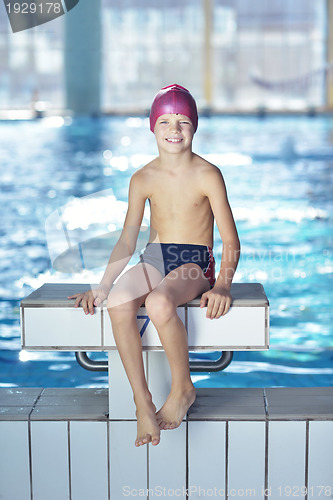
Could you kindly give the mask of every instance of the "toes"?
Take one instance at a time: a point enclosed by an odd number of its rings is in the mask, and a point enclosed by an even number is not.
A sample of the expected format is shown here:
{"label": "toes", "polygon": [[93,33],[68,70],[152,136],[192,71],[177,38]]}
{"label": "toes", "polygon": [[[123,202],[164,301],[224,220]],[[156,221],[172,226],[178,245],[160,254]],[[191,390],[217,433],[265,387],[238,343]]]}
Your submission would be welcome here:
{"label": "toes", "polygon": [[140,437],[140,439],[137,439],[135,442],[135,446],[139,447],[139,446],[143,445],[143,441]]}
{"label": "toes", "polygon": [[135,446],[139,447],[140,446],[146,444],[151,441],[151,436],[152,435],[148,434],[141,438],[138,438],[135,442]]}
{"label": "toes", "polygon": [[155,445],[159,444],[160,440],[161,439],[157,436],[155,436],[154,439],[153,437],[151,442],[153,446],[157,446]]}
{"label": "toes", "polygon": [[161,430],[167,430],[175,428],[172,426],[173,424],[165,420],[161,419],[159,422],[160,431]]}
{"label": "toes", "polygon": [[151,442],[153,446],[157,446],[155,445],[159,444],[160,440],[159,436],[152,437],[154,438],[149,437],[149,439],[145,437],[143,439],[137,440],[135,442],[135,446],[139,447],[139,446],[147,444],[150,442]]}
{"label": "toes", "polygon": [[151,435],[149,434],[147,434],[143,437],[142,442],[143,440],[143,444],[146,444],[151,441]]}
{"label": "toes", "polygon": [[167,430],[172,430],[177,428],[181,424],[179,424],[176,422],[165,422],[164,429]]}

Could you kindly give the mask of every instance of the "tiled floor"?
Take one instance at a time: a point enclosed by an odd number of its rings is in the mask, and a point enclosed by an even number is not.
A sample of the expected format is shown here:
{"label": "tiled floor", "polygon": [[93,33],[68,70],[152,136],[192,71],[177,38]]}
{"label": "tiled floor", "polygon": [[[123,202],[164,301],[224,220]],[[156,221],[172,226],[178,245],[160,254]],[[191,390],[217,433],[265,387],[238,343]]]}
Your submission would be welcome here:
{"label": "tiled floor", "polygon": [[0,388],[0,420],[87,420],[105,420],[108,413],[108,389],[92,389],[68,388],[64,389],[50,388],[32,388],[14,389]]}
{"label": "tiled floor", "polygon": [[282,499],[292,486],[298,491],[298,498],[306,499],[305,488],[309,486],[313,498],[320,494],[319,487],[324,485],[327,498],[333,479],[333,387],[320,388],[235,388],[197,389],[197,398],[180,427],[173,431],[163,431],[159,447],[135,447],[136,424],[135,419],[108,418],[108,391],[104,389],[44,389],[40,388],[14,389],[0,388],[0,499],[5,500],[44,500],[91,500],[94,493],[96,500],[118,500],[129,492],[151,487],[156,493],[168,488],[179,498],[186,498],[178,493],[192,487],[191,499],[200,500],[204,492],[209,496],[214,486],[222,497],[223,491],[229,492],[229,497],[244,496],[247,490],[264,500],[263,491],[268,488],[270,500]]}
{"label": "tiled floor", "polygon": [[[306,388],[295,388],[201,388],[197,389],[197,399],[188,412],[188,420],[284,420],[329,420],[333,419],[333,387],[314,387]],[[108,389],[66,388],[0,388],[0,420],[61,420],[65,419],[74,420],[106,420],[108,415]]]}

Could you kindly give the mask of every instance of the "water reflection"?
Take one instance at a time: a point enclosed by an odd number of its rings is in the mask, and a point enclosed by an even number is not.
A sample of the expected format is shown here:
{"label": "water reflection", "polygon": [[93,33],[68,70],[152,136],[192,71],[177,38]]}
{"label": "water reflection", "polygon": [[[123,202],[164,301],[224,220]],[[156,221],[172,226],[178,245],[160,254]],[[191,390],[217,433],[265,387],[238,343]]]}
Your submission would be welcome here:
{"label": "water reflection", "polygon": [[[219,165],[223,173],[242,242],[242,255],[236,277],[238,281],[259,281],[263,283],[271,304],[271,341],[273,346],[288,346],[329,347],[333,345],[333,304],[332,298],[333,262],[333,200],[333,154],[332,141],[333,121],[329,117],[305,118],[284,117],[261,120],[249,118],[213,117],[202,119],[194,145],[195,151]],[[52,269],[52,263],[59,252],[50,258],[45,230],[45,221],[62,206],[75,206],[75,200],[87,197],[87,203],[80,217],[71,210],[67,212],[70,231],[81,241],[93,238],[94,220],[99,222],[98,233],[120,231],[126,209],[129,179],[135,170],[152,159],[156,152],[154,137],[149,131],[146,118],[137,117],[127,118],[106,117],[98,120],[80,119],[64,122],[63,126],[48,126],[43,119],[34,122],[0,123],[0,132],[2,140],[0,182],[1,187],[0,250],[0,348],[15,353],[20,349],[19,300],[46,281],[97,282],[100,276],[99,271],[84,269],[68,272]],[[216,230],[215,245],[217,261],[221,255],[221,241]],[[99,192],[109,193],[102,198],[95,195]],[[150,217],[147,206],[146,221]]]}

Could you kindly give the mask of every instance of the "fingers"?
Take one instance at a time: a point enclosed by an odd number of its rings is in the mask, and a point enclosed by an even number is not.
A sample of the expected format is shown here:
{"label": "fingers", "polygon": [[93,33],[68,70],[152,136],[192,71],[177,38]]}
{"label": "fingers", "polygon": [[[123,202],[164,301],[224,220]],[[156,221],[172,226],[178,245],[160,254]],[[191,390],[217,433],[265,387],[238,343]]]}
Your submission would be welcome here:
{"label": "fingers", "polygon": [[107,298],[107,294],[106,294],[103,292],[99,292],[94,301],[94,305],[97,306],[98,306]]}
{"label": "fingers", "polygon": [[94,306],[98,306],[101,305],[105,298],[106,297],[97,297],[94,301],[94,303],[93,301]]}
{"label": "fingers", "polygon": [[75,309],[81,305],[85,313],[85,314],[89,314],[94,315],[94,306],[99,306],[104,300],[108,296],[104,288],[98,288],[87,291],[88,292],[74,294],[68,297],[68,299],[76,299],[74,305]]}
{"label": "fingers", "polygon": [[216,317],[217,318],[218,318],[225,315],[229,310],[231,303],[231,298],[229,297],[227,297],[224,303],[221,303],[218,313]]}
{"label": "fingers", "polygon": [[90,295],[87,301],[87,305],[85,309],[85,307],[83,307],[86,314],[90,313],[92,316],[94,313],[94,297]]}
{"label": "fingers", "polygon": [[217,296],[211,295],[209,298],[207,306],[206,317],[209,319],[217,319],[225,315],[228,311],[230,307],[231,303],[231,298],[229,297]]}
{"label": "fingers", "polygon": [[208,299],[207,294],[207,292],[203,294],[202,295],[200,302],[200,306],[201,308],[205,306]]}
{"label": "fingers", "polygon": [[69,299],[79,298],[77,297],[84,295],[80,293],[77,294],[75,294],[71,296],[66,297]]}
{"label": "fingers", "polygon": [[77,294],[72,298],[76,298],[74,305],[75,309],[76,308],[79,306],[82,299],[84,295],[85,294]]}
{"label": "fingers", "polygon": [[75,303],[75,307],[78,307],[76,306],[77,302],[79,304],[81,300],[81,299],[84,294],[80,293],[78,293],[71,296],[66,297],[69,299],[74,299],[74,298],[76,299]]}
{"label": "fingers", "polygon": [[80,303],[86,315],[90,313],[92,316],[94,313],[94,295],[90,292],[86,293],[79,293],[68,297],[68,299],[76,299],[74,305],[75,308],[79,307]]}

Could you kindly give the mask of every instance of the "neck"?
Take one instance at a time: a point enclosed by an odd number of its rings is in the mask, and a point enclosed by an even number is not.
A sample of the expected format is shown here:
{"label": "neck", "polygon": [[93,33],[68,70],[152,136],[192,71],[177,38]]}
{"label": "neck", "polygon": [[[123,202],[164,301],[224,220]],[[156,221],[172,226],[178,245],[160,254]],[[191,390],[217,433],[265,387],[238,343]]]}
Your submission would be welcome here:
{"label": "neck", "polygon": [[194,154],[191,149],[186,151],[182,153],[177,154],[173,154],[167,153],[164,151],[159,151],[159,157],[161,165],[165,165],[169,167],[173,167],[178,169],[189,164],[193,158]]}

